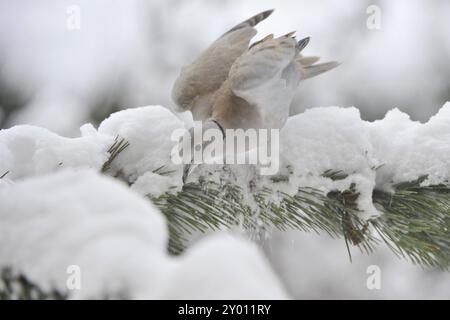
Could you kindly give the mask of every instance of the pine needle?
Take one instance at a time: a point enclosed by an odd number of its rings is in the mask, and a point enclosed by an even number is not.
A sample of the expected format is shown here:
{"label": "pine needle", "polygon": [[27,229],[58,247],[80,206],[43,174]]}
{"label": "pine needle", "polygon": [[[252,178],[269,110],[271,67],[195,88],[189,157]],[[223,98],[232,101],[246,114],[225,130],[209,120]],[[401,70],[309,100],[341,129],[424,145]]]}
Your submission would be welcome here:
{"label": "pine needle", "polygon": [[0,178],[1,179],[3,179],[6,175],[10,173],[10,171],[7,171],[1,175]]}
{"label": "pine needle", "polygon": [[119,139],[119,136],[116,136],[114,142],[108,150],[107,152],[109,153],[109,157],[105,163],[103,165],[101,171],[103,173],[107,172],[111,167],[112,162],[116,159],[119,154],[123,151],[130,145],[128,141],[127,141],[123,138]]}
{"label": "pine needle", "polygon": [[[318,190],[307,188],[300,188],[294,197],[268,188],[253,195],[258,208],[255,212],[246,202],[240,187],[231,184],[221,185],[211,182],[201,181],[185,185],[182,191],[176,194],[166,194],[153,201],[167,217],[170,233],[169,252],[180,254],[186,246],[186,236],[195,232],[206,232],[239,225],[250,234],[274,228],[284,231],[289,230],[300,230],[306,232],[324,232],[333,237],[343,237],[347,245],[349,256],[351,261],[351,246],[358,247],[362,252],[371,253],[381,243],[369,230],[369,225],[375,229],[383,242],[397,255],[420,265],[447,269],[450,265],[450,188],[444,185],[424,187],[419,185],[423,178],[416,181],[396,185],[394,195],[377,190],[373,192],[373,201],[385,213],[379,217],[365,222],[358,217],[357,201],[359,194],[353,184],[347,191],[324,194]],[[332,179],[343,179],[346,175],[339,171],[331,171],[323,174]],[[275,191],[282,200],[278,204],[270,201]]]}
{"label": "pine needle", "polygon": [[44,300],[58,300],[67,299],[67,295],[64,294],[56,290],[48,291],[48,292],[41,289],[40,287],[29,280],[22,274],[15,273],[9,268],[5,268],[0,271],[0,300]]}

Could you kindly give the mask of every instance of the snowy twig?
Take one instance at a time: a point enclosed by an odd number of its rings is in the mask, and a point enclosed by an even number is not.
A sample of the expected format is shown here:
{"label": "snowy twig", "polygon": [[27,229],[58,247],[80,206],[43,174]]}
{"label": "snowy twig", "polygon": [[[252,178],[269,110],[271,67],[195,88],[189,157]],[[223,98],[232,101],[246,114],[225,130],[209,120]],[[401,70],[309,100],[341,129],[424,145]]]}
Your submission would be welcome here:
{"label": "snowy twig", "polygon": [[104,163],[102,167],[101,172],[105,172],[109,170],[111,166],[112,163],[116,157],[130,145],[128,141],[122,137],[120,140],[118,136],[116,136],[114,142],[108,150],[109,156],[108,160]]}

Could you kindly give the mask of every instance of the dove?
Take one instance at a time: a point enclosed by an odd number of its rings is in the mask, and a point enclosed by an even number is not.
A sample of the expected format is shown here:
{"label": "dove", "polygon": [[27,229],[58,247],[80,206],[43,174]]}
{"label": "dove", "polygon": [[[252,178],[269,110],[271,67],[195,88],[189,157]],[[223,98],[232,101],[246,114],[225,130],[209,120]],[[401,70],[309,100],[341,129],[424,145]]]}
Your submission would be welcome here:
{"label": "dove", "polygon": [[191,111],[194,121],[203,121],[203,130],[208,129],[220,130],[225,140],[226,129],[281,129],[285,124],[289,115],[290,106],[299,83],[304,80],[323,73],[338,66],[337,62],[316,63],[320,59],[314,56],[304,57],[301,53],[310,41],[309,36],[297,41],[292,31],[280,37],[275,37],[271,34],[250,45],[250,41],[257,33],[255,26],[272,14],[273,10],[266,10],[240,23],[226,32],[215,41],[190,64],[182,68],[180,73],[172,88],[172,97],[178,111]]}
{"label": "dove", "polygon": [[285,123],[289,114],[289,107],[300,81],[313,77],[336,67],[338,63],[333,61],[325,63],[316,64],[318,57],[302,57],[301,52],[309,42],[309,37],[296,41],[293,31],[276,39],[272,34],[249,46],[251,40],[257,33],[255,26],[272,14],[273,10],[268,10],[260,13],[240,23],[228,31],[211,44],[203,53],[189,65],[182,68],[180,74],[173,85],[172,96],[178,111],[191,110],[194,120],[206,121],[213,120],[224,129],[269,128],[281,128]]}

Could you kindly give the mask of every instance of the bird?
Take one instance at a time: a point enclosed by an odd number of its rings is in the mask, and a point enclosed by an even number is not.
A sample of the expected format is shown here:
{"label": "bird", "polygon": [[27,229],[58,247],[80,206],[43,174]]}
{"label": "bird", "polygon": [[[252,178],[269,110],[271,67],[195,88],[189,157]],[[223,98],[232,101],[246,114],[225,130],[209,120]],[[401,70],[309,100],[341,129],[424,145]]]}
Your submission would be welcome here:
{"label": "bird", "polygon": [[318,64],[319,56],[304,56],[300,53],[308,44],[311,38],[305,37],[297,42],[294,31],[278,37],[271,34],[251,44],[250,43],[257,33],[255,26],[273,13],[273,9],[257,14],[231,28],[217,39],[190,64],[181,68],[180,74],[175,81],[172,90],[172,98],[176,106],[176,110],[180,112],[190,110],[194,121],[203,121],[203,130],[212,129],[220,130],[225,140],[226,129],[281,129],[285,124],[289,115],[290,106],[299,83],[304,80],[318,75],[337,67],[340,63],[333,61]]}

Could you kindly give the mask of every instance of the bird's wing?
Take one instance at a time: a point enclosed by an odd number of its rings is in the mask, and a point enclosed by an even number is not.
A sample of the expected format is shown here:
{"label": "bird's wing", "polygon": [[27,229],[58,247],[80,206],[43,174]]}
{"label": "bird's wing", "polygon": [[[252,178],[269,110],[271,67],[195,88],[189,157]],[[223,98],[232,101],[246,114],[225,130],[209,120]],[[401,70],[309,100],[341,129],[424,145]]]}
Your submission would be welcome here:
{"label": "bird's wing", "polygon": [[260,13],[240,23],[225,33],[209,47],[193,62],[182,69],[179,76],[175,82],[172,91],[172,97],[174,101],[181,110],[186,110],[192,107],[192,102],[197,98],[211,94],[218,90],[222,84],[227,78],[231,67],[235,60],[240,56],[248,49],[249,43],[256,33],[254,26],[269,16],[274,10],[268,10]]}
{"label": "bird's wing", "polygon": [[301,79],[300,69],[296,60],[300,52],[308,42],[308,38],[303,39],[298,42],[289,35],[274,39],[270,37],[263,41],[253,46],[244,54],[237,59],[230,70],[229,79],[229,83],[232,93],[246,101],[250,105],[257,108],[264,122],[264,126],[270,128],[281,128],[288,116],[289,112],[289,107],[294,95],[296,89]]}

